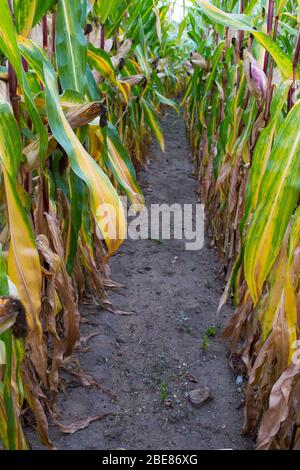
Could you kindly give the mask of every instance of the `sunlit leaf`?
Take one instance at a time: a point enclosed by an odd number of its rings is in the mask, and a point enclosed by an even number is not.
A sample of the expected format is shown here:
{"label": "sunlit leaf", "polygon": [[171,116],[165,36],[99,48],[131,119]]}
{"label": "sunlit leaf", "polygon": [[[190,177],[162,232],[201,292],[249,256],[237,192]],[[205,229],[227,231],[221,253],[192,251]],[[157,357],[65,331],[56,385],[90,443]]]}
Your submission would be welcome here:
{"label": "sunlit leaf", "polygon": [[299,167],[298,163],[300,155],[300,130],[298,124],[300,117],[300,101],[298,101],[291,110],[281,126],[276,137],[261,184],[258,202],[246,239],[244,260],[246,280],[254,302],[257,303],[264,283],[279,251],[286,228],[292,214],[296,207],[299,194]]}

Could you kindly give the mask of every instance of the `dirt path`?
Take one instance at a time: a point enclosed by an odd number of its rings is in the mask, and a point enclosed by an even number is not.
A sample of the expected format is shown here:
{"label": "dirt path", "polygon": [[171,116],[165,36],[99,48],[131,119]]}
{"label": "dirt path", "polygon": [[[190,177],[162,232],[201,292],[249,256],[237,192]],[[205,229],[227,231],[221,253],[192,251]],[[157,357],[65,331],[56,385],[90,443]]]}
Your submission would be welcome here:
{"label": "dirt path", "polygon": [[[203,340],[208,328],[214,323],[218,301],[222,291],[222,283],[218,278],[218,263],[214,251],[206,247],[197,252],[185,251],[183,241],[172,240],[161,243],[149,240],[126,242],[111,262],[112,278],[126,287],[111,294],[111,298],[118,307],[135,313],[131,316],[120,316],[105,312],[93,305],[83,305],[81,312],[96,324],[83,326],[83,336],[99,331],[99,335],[87,342],[91,351],[76,354],[84,371],[94,377],[100,384],[114,392],[116,396],[116,401],[95,387],[84,388],[75,383],[69,384],[66,396],[59,396],[59,407],[63,410],[65,422],[70,422],[110,411],[116,415],[94,423],[87,428],[72,435],[63,435],[53,427],[51,435],[57,447],[63,449],[213,449],[224,448],[243,449],[251,447],[252,443],[239,435],[242,424],[241,396],[236,389],[235,379],[228,365],[228,348],[217,338],[232,311],[225,308],[217,322],[217,335],[208,339],[203,350]],[[139,180],[144,191],[147,203],[195,203],[197,199],[183,120],[172,112],[168,112],[161,123],[166,136],[166,152],[163,156],[155,143],[151,148],[151,162],[149,171],[140,173]],[[208,385],[212,391],[213,399],[198,409],[193,408],[187,398],[188,391]],[[192,383],[193,376],[199,383]]]}

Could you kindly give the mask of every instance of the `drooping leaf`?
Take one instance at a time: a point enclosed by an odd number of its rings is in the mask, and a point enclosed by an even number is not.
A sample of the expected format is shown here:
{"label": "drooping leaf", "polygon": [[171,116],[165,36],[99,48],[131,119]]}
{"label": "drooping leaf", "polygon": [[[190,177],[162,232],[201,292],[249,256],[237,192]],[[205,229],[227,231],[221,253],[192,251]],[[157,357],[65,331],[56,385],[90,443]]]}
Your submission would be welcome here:
{"label": "drooping leaf", "polygon": [[121,142],[119,136],[117,129],[109,122],[107,130],[107,151],[108,165],[113,172],[119,183],[119,184],[129,198],[132,204],[141,207],[144,203],[144,199],[140,188],[136,180],[136,176],[134,167],[128,154]]}
{"label": "drooping leaf", "polygon": [[165,142],[162,130],[157,117],[155,110],[153,106],[150,102],[143,98],[141,100],[142,107],[145,115],[145,119],[147,123],[152,131],[158,142],[162,151],[166,150],[165,149]]}
{"label": "drooping leaf", "polygon": [[44,61],[44,70],[45,80],[47,84],[46,95],[46,100],[47,114],[51,130],[56,139],[64,149],[69,157],[72,169],[76,175],[84,181],[88,188],[90,196],[90,204],[92,212],[96,222],[100,229],[106,243],[108,249],[108,253],[111,254],[120,246],[125,237],[125,223],[124,212],[121,201],[109,180],[99,166],[86,151],[74,133],[65,116],[62,109],[59,98],[54,70],[49,62]]}
{"label": "drooping leaf", "polygon": [[298,125],[300,117],[300,101],[298,101],[290,111],[281,126],[276,137],[261,184],[257,207],[254,213],[245,241],[245,252],[244,259],[246,280],[255,305],[257,303],[262,290],[263,285],[279,251],[286,228],[292,214],[296,207],[300,189],[299,184],[300,172],[298,163],[300,155],[300,129]]}
{"label": "drooping leaf", "polygon": [[41,329],[39,317],[41,304],[41,269],[33,232],[27,214],[23,208],[18,194],[16,188],[15,182],[21,158],[21,144],[18,126],[7,103],[0,103],[0,162],[4,177],[8,210],[11,242],[10,243],[8,262],[8,273],[12,281],[17,287],[28,316],[29,327],[33,329],[35,325]]}
{"label": "drooping leaf", "polygon": [[121,81],[117,80],[114,67],[111,60],[108,54],[104,50],[96,48],[91,44],[89,44],[88,53],[88,60],[91,67],[96,69],[99,73],[113,85],[118,87],[124,97],[125,101],[128,102],[130,93],[130,85]]}
{"label": "drooping leaf", "polygon": [[273,99],[271,110],[271,118],[267,126],[262,131],[260,134],[253,153],[252,162],[249,180],[247,187],[246,198],[245,221],[246,221],[250,212],[255,209],[258,200],[261,183],[268,161],[269,156],[271,151],[276,128],[282,108],[286,101],[290,84],[290,82],[286,82],[280,86]]}
{"label": "drooping leaf", "polygon": [[163,105],[171,107],[178,113],[179,113],[179,109],[177,104],[175,101],[164,96],[156,90],[154,90],[156,95],[158,98],[159,102]]}

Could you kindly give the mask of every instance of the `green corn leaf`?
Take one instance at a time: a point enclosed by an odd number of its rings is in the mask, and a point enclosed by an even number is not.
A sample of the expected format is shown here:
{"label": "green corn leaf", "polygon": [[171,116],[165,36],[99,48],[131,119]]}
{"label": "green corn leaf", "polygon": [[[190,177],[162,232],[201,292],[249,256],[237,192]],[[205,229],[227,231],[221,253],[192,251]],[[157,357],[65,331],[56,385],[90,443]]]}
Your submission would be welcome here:
{"label": "green corn leaf", "polygon": [[71,218],[69,222],[67,245],[66,254],[66,268],[70,276],[73,271],[78,248],[78,239],[80,230],[82,223],[83,194],[86,190],[83,182],[71,169],[69,180],[70,191],[71,211]]}
{"label": "green corn leaf", "polygon": [[292,78],[293,72],[293,67],[292,60],[280,48],[276,42],[269,36],[263,32],[257,31],[253,26],[250,19],[245,15],[226,13],[205,0],[197,0],[197,2],[202,12],[203,12],[214,22],[219,23],[225,26],[240,30],[248,31],[252,33],[259,43],[270,53],[277,65],[284,79]]}
{"label": "green corn leaf", "polygon": [[168,106],[172,108],[178,113],[179,113],[179,108],[176,102],[175,101],[164,96],[156,90],[154,90],[154,92],[158,98],[159,102],[164,105]]}
{"label": "green corn leaf", "polygon": [[36,3],[35,13],[33,23],[33,27],[39,23],[44,15],[52,8],[56,5],[57,1],[58,0],[46,0],[40,1],[42,0],[37,0]]}
{"label": "green corn leaf", "polygon": [[106,23],[107,19],[111,16],[115,15],[120,3],[119,0],[96,0],[94,8],[95,12],[99,17],[99,19],[102,24]]}
{"label": "green corn leaf", "polygon": [[257,104],[255,98],[251,95],[247,109],[244,113],[243,117],[245,125],[243,131],[235,143],[233,150],[234,159],[240,155],[242,155],[244,149],[249,141],[254,123],[256,118],[258,107],[257,109]]}
{"label": "green corn leaf", "polygon": [[50,10],[57,2],[57,0],[13,0],[14,14],[16,29],[17,33],[27,38],[32,28],[38,24],[41,20],[43,16],[47,14]]}
{"label": "green corn leaf", "polygon": [[39,81],[45,85],[44,81],[43,66],[42,58],[45,57],[46,59],[46,54],[43,49],[37,49],[35,44],[32,40],[25,38],[22,36],[18,36],[17,41],[21,56],[27,61],[29,65],[34,71],[37,75]]}
{"label": "green corn leaf", "polygon": [[0,48],[7,58],[13,67],[20,85],[22,89],[29,114],[34,124],[39,135],[39,151],[41,164],[43,165],[46,153],[48,142],[47,134],[42,121],[34,103],[27,80],[25,72],[23,70],[21,63],[14,26],[8,4],[5,0],[1,5],[0,26]]}
{"label": "green corn leaf", "polygon": [[0,243],[0,296],[5,296],[9,295],[9,289],[7,275],[5,262],[3,258],[2,251],[2,247]]}
{"label": "green corn leaf", "polygon": [[17,33],[23,36],[27,37],[32,27],[34,21],[35,13],[38,1],[39,0],[13,0],[14,14],[16,29]]}
{"label": "green corn leaf", "polygon": [[85,94],[86,88],[87,50],[87,45],[81,25],[81,20],[82,9],[80,0],[58,0],[58,5],[56,17],[56,38],[55,45],[57,65],[61,84],[63,90],[71,89],[83,95]]}

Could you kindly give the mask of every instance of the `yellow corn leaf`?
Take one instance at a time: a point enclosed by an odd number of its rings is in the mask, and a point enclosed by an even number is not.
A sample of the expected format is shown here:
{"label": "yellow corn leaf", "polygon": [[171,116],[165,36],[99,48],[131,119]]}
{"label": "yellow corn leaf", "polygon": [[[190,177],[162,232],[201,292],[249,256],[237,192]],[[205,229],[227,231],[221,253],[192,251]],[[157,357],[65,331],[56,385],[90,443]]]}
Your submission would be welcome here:
{"label": "yellow corn leaf", "polygon": [[116,78],[115,70],[108,54],[103,50],[95,48],[91,43],[88,50],[88,60],[90,65],[94,68],[106,79],[113,85],[118,87],[124,98],[127,104],[130,96],[130,85],[121,81]]}
{"label": "yellow corn leaf", "polygon": [[107,131],[107,152],[108,166],[111,170],[116,178],[119,184],[134,206],[140,207],[144,205],[144,198],[136,180],[135,170],[129,155],[120,140],[117,129],[113,125],[109,123]]}
{"label": "yellow corn leaf", "polygon": [[165,150],[165,143],[164,136],[157,117],[156,112],[153,105],[150,102],[143,98],[141,98],[141,102],[145,117],[146,122],[149,126],[151,130],[156,138],[159,144],[162,151],[164,152]]}
{"label": "yellow corn leaf", "polygon": [[21,160],[21,147],[19,129],[16,121],[9,107],[8,103],[0,103],[0,161],[4,178],[8,211],[10,231],[10,243],[8,259],[8,273],[12,281],[16,286],[27,313],[29,328],[33,329],[36,324],[41,332],[39,317],[41,302],[41,267],[32,229],[29,222],[28,217],[23,208],[16,189],[16,181],[18,168]]}
{"label": "yellow corn leaf", "polygon": [[262,181],[259,195],[258,204],[253,216],[245,241],[244,267],[246,280],[254,303],[257,304],[262,290],[263,285],[279,252],[285,232],[292,214],[296,207],[299,194],[299,185],[300,129],[298,124],[300,119],[300,99],[295,104],[280,127],[274,143]]}
{"label": "yellow corn leaf", "polygon": [[28,36],[32,27],[34,20],[35,14],[36,12],[37,0],[13,0],[14,12],[16,27],[18,33],[24,36]]}
{"label": "yellow corn leaf", "polygon": [[106,243],[109,255],[116,251],[124,239],[126,231],[126,225],[123,206],[119,197],[108,178],[94,160],[87,152],[75,134],[67,120],[64,113],[60,102],[54,70],[49,62],[44,61],[44,67],[45,81],[47,85],[46,92],[46,101],[47,113],[50,127],[53,134],[56,139],[65,150],[70,159],[72,169],[86,184],[88,188],[90,197],[90,204],[93,215],[98,226]]}

